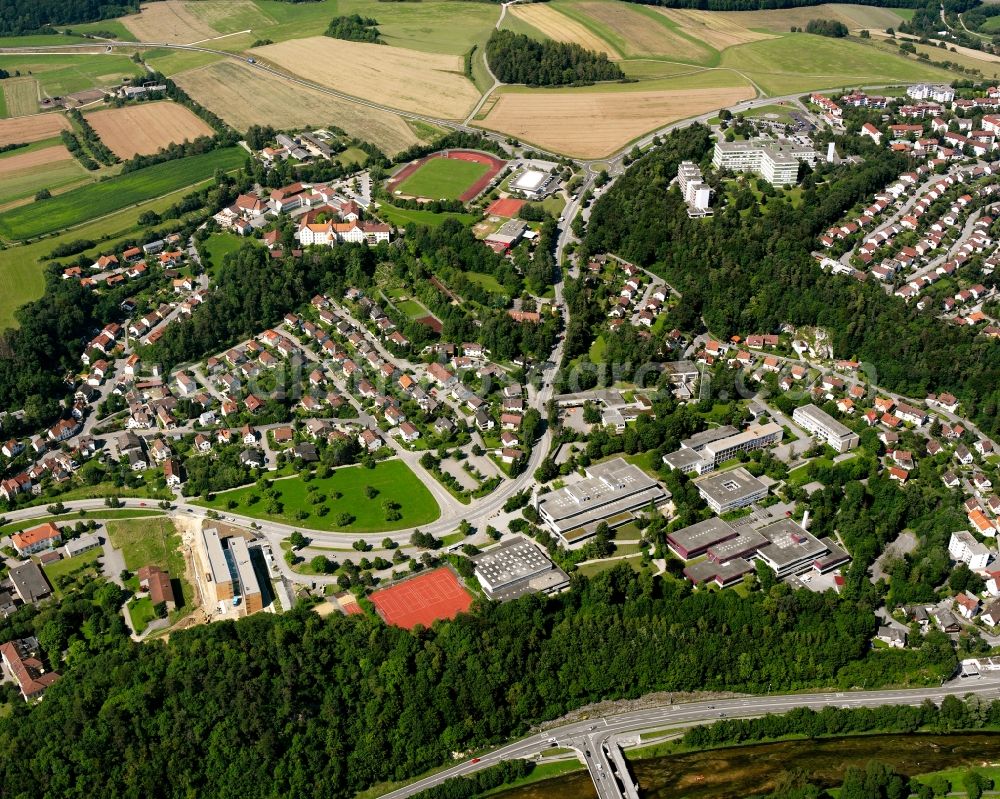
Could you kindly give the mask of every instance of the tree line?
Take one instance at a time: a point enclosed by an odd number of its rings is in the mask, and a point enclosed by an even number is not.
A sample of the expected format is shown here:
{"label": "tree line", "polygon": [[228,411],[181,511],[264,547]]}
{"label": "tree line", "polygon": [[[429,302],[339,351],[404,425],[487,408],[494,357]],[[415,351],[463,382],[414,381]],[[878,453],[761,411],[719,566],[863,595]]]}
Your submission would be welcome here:
{"label": "tree line", "polygon": [[532,86],[551,86],[592,83],[598,81],[621,80],[625,77],[620,67],[609,61],[606,54],[588,50],[577,44],[549,40],[539,42],[525,35],[506,30],[495,30],[486,44],[486,57],[491,70],[498,80],[510,84],[526,84]]}
{"label": "tree line", "polygon": [[41,32],[56,32],[45,29],[50,25],[91,22],[120,16],[139,10],[139,0],[122,0],[116,3],[110,3],[103,0],[0,0],[0,35],[18,35]]}

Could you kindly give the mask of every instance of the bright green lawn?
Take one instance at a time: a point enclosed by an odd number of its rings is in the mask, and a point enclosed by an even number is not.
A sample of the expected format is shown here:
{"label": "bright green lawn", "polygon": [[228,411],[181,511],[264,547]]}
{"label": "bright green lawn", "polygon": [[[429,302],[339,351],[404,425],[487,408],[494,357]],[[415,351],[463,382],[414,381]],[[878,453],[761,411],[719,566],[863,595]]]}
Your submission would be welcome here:
{"label": "bright green lawn", "polygon": [[[171,620],[175,621],[193,610],[193,589],[185,578],[185,559],[180,547],[181,537],[170,518],[160,518],[125,521],[110,521],[106,526],[109,540],[114,547],[122,550],[126,568],[133,572],[146,565],[156,565],[168,571],[174,587],[176,607],[171,613]],[[179,596],[177,590],[178,584],[180,588]]]}
{"label": "bright green lawn", "polygon": [[0,214],[0,236],[17,241],[68,228],[137,203],[157,197],[211,177],[216,169],[230,170],[241,164],[246,154],[241,148],[232,147],[159,164],[116,177],[46,201],[46,213],[41,214],[29,204]]}
{"label": "bright green lawn", "polygon": [[396,188],[401,194],[432,199],[457,199],[489,170],[489,165],[449,158],[434,158],[424,164]]}
{"label": "bright green lawn", "polygon": [[589,350],[589,360],[595,364],[603,363],[607,345],[603,335],[599,335],[592,343]]}
{"label": "bright green lawn", "polygon": [[[337,469],[327,478],[305,482],[297,477],[273,481],[273,488],[278,491],[283,507],[281,514],[273,515],[266,513],[267,501],[255,485],[220,493],[211,501],[194,503],[222,511],[229,510],[228,501],[235,500],[238,506],[231,511],[240,515],[286,523],[307,529],[330,530],[344,529],[351,532],[365,533],[395,530],[427,524],[434,521],[440,514],[436,501],[417,476],[400,459],[379,462],[374,469],[354,466]],[[385,499],[398,502],[401,519],[390,522],[386,521],[383,506]],[[337,517],[345,511],[355,517],[353,522],[343,528],[337,524]],[[380,493],[373,499],[368,499],[364,492],[365,486],[372,486]],[[314,505],[309,501],[314,494],[327,496],[325,503]],[[317,509],[324,506],[330,509],[326,516],[318,516]],[[296,512],[301,510],[310,513],[306,519],[297,518]],[[332,499],[334,492],[340,492],[340,498]],[[307,491],[310,486],[316,486],[316,492]],[[258,502],[248,502],[255,496],[259,497]]]}
{"label": "bright green lawn", "polygon": [[442,224],[446,219],[455,218],[464,224],[470,225],[478,219],[477,215],[461,213],[435,213],[424,210],[403,209],[383,203],[377,211],[378,216],[397,227],[405,227],[409,225],[421,225],[431,227],[436,227]]}
{"label": "bright green lawn", "polygon": [[817,89],[896,81],[918,81],[923,80],[949,82],[954,78],[948,72],[911,59],[877,50],[854,41],[795,33],[774,39],[758,41],[727,49],[722,56],[721,65],[741,71],[773,96]]}
{"label": "bright green lawn", "polygon": [[6,48],[11,47],[34,47],[54,45],[56,46],[65,44],[85,42],[84,37],[74,36],[69,36],[61,35],[36,35],[0,37],[0,47]]}
{"label": "bright green lawn", "polygon": [[144,59],[150,66],[166,76],[171,77],[181,72],[213,64],[225,58],[225,56],[203,52],[168,49],[157,49],[144,52]]}
{"label": "bright green lawn", "polygon": [[88,33],[94,35],[102,35],[106,33],[110,33],[114,34],[114,39],[118,41],[136,41],[136,37],[128,30],[121,21],[109,19],[91,23],[75,24],[68,27],[75,33]]}
{"label": "bright green lawn", "polygon": [[207,241],[200,245],[210,258],[212,268],[217,269],[222,266],[226,255],[237,252],[243,244],[249,241],[260,245],[256,239],[242,237],[236,234],[228,233],[218,233],[212,235]]}
{"label": "bright green lawn", "polygon": [[413,319],[421,318],[428,315],[428,310],[422,304],[415,300],[405,300],[403,301],[394,303],[399,312],[405,314],[408,318]]}
{"label": "bright green lawn", "polygon": [[57,595],[62,595],[57,581],[62,577],[91,566],[102,554],[102,548],[96,548],[70,558],[66,558],[43,565],[42,569]]}
{"label": "bright green lawn", "polygon": [[130,57],[122,54],[92,55],[6,55],[0,55],[0,67],[12,73],[18,70],[24,75],[29,73],[37,79],[45,93],[55,97],[97,87],[103,88],[121,83],[124,76],[132,77],[146,74],[140,66],[131,61]]}
{"label": "bright green lawn", "polygon": [[342,152],[338,154],[336,160],[342,165],[346,166],[350,165],[357,166],[361,166],[367,162],[368,155],[365,151],[358,147],[349,147]]}
{"label": "bright green lawn", "polygon": [[128,612],[132,622],[132,625],[136,633],[142,633],[145,629],[156,617],[152,600],[148,596],[131,600],[127,605]]}
{"label": "bright green lawn", "polygon": [[465,275],[469,281],[478,285],[487,291],[498,294],[504,294],[504,289],[494,276],[488,274],[473,272],[466,272]]}
{"label": "bright green lawn", "polygon": [[0,535],[7,535],[37,526],[48,522],[52,522],[60,526],[68,522],[89,519],[110,520],[140,518],[162,515],[160,511],[156,510],[128,509],[98,509],[85,512],[68,513],[58,516],[49,516],[14,522],[0,527]]}

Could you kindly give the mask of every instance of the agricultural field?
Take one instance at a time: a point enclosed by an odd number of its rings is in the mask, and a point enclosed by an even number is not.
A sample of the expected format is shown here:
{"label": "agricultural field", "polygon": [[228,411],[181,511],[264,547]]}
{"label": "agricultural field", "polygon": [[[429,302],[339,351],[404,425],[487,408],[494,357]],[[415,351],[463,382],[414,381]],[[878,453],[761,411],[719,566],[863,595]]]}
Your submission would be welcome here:
{"label": "agricultural field", "polygon": [[672,21],[684,35],[694,38],[719,51],[735,46],[773,37],[771,35],[753,30],[729,18],[724,13],[686,9],[673,9],[659,8],[655,9]]}
{"label": "agricultural field", "polygon": [[62,144],[24,152],[16,150],[0,157],[0,205],[32,196],[42,189],[54,190],[67,185],[85,180],[89,173],[76,161]]}
{"label": "agricultural field", "polygon": [[27,55],[14,55],[2,54],[0,58],[0,67],[13,74],[18,70],[22,76],[30,75],[36,79],[43,96],[63,96],[88,89],[103,88],[120,84],[127,77],[135,77],[145,74],[141,66],[132,62],[129,56],[117,54]]}
{"label": "agricultural field", "polygon": [[44,213],[34,204],[20,206],[0,214],[0,237],[16,240],[21,240],[68,228],[137,203],[167,194],[209,178],[217,168],[232,170],[243,162],[244,150],[234,147],[151,166],[70,192],[44,201]]}
{"label": "agricultural field", "polygon": [[729,23],[753,30],[763,30],[776,33],[787,33],[791,26],[804,27],[812,19],[820,18],[840,21],[852,30],[869,29],[873,31],[897,26],[906,18],[904,15],[906,10],[847,4],[825,4],[816,6],[771,10],[724,12],[708,12],[713,18],[717,17]]}
{"label": "agricultural field", "polygon": [[176,76],[177,83],[197,101],[217,114],[233,127],[244,131],[252,124],[270,124],[279,128],[299,128],[311,125],[334,125],[343,129],[350,135],[370,141],[388,154],[394,154],[419,142],[419,138],[406,122],[393,114],[359,106],[254,70],[246,64],[226,61]]}
{"label": "agricultural field", "polygon": [[435,158],[427,161],[400,184],[398,189],[403,195],[433,199],[457,199],[488,171],[490,167],[486,164],[447,158]]}
{"label": "agricultural field", "polygon": [[561,42],[578,44],[586,49],[605,53],[610,57],[617,57],[618,53],[604,40],[581,23],[560,12],[550,3],[531,3],[533,4],[511,6],[508,11],[508,15],[534,28],[545,37]]}
{"label": "agricultural field", "polygon": [[164,42],[178,44],[189,44],[218,36],[218,32],[190,10],[195,4],[179,0],[163,0],[143,6],[140,13],[122,17],[120,21],[135,37],[137,41]]}
{"label": "agricultural field", "polygon": [[213,53],[161,48],[147,50],[144,54],[144,59],[148,65],[168,77],[172,77],[181,73],[214,64],[224,60],[225,56]]}
{"label": "agricultural field", "polygon": [[[136,38],[120,20],[109,19],[88,23],[74,24],[70,27],[73,33],[83,33],[103,36],[107,34],[114,34],[113,38],[119,41],[136,41]],[[86,41],[81,38],[80,41]]]}
{"label": "agricultural field", "polygon": [[39,109],[38,104],[38,84],[33,77],[17,77],[3,80],[0,84],[4,98],[7,111],[6,116],[15,117],[24,116],[37,113]]}
{"label": "agricultural field", "polygon": [[214,132],[206,123],[185,107],[170,101],[164,101],[99,110],[87,115],[86,119],[107,146],[121,159],[128,159],[138,154],[153,154],[173,143],[193,140],[201,136],[212,136]]}
{"label": "agricultural field", "polygon": [[770,95],[776,96],[814,89],[825,89],[879,82],[906,81],[930,81],[949,82],[954,78],[947,71],[913,60],[865,46],[861,43],[804,34],[789,34],[780,38],[754,42],[723,52],[721,65],[742,72]]}
{"label": "agricultural field", "polygon": [[[440,511],[433,497],[417,476],[400,459],[379,462],[374,469],[352,466],[335,469],[328,478],[311,480],[308,484],[297,477],[273,481],[272,487],[278,492],[283,507],[281,513],[272,516],[264,510],[267,504],[260,496],[260,488],[251,486],[218,493],[211,501],[193,503],[220,510],[232,510],[240,515],[292,524],[303,529],[340,530],[360,533],[389,531],[427,524],[439,517]],[[401,519],[386,522],[383,505],[386,501],[397,502]],[[343,513],[348,513],[354,518],[348,525],[339,525],[337,519]],[[365,490],[369,485],[379,493],[372,499],[367,498]],[[310,501],[315,496],[327,497],[323,502],[315,504]],[[321,507],[328,509],[324,516],[318,514]],[[309,514],[302,520],[299,511]]]}
{"label": "agricultural field", "polygon": [[48,113],[0,120],[0,146],[15,143],[28,143],[51,138],[59,134],[60,130],[70,130],[70,125],[66,117],[57,113]]}
{"label": "agricultural field", "polygon": [[[419,51],[373,44],[352,42],[320,36],[271,45],[252,50],[256,57],[320,84],[366,100],[406,110],[444,118],[463,118],[479,98],[479,93],[463,73],[464,65],[461,57],[424,53]],[[344,69],[343,64],[351,64],[351,69]]]}
{"label": "agricultural field", "polygon": [[754,91],[749,85],[708,89],[699,88],[654,91],[502,92],[496,104],[481,125],[510,135],[537,146],[584,158],[595,158],[608,155],[645,133],[675,121],[695,116],[754,97]]}

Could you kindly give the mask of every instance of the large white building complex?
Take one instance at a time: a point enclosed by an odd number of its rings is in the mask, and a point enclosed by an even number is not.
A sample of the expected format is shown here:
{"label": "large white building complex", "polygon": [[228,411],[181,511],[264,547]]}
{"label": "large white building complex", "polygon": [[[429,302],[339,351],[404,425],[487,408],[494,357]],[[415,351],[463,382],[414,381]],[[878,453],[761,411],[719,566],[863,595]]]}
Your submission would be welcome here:
{"label": "large white building complex", "polygon": [[476,577],[489,598],[500,601],[507,601],[529,593],[553,593],[569,586],[569,577],[562,569],[558,568],[534,542],[522,536],[517,536],[489,549],[474,558]]}
{"label": "large white building complex", "polygon": [[650,507],[660,508],[668,502],[671,495],[642,470],[619,457],[610,461],[587,467],[585,479],[537,497],[537,509],[544,524],[569,547],[579,546],[596,533],[596,529],[602,521],[612,527],[620,526],[633,519],[635,514]]}
{"label": "large white building complex", "polygon": [[694,472],[700,476],[712,471],[726,461],[738,456],[741,452],[751,452],[779,443],[782,439],[784,431],[780,426],[772,422],[761,424],[751,424],[742,432],[731,426],[724,426],[704,431],[682,441],[680,449],[663,457],[663,462],[667,465],[684,472]]}
{"label": "large white building complex", "polygon": [[968,531],[963,530],[952,533],[949,542],[949,554],[954,560],[967,564],[970,569],[975,570],[985,569],[991,558],[991,551]]}
{"label": "large white building complex", "polygon": [[813,435],[821,439],[839,453],[847,452],[857,446],[859,442],[859,435],[813,404],[809,404],[795,409],[792,417],[794,421]]}
{"label": "large white building complex", "polygon": [[711,188],[704,182],[703,175],[699,166],[691,161],[683,161],[678,168],[678,184],[685,201],[689,207],[688,214],[693,217],[710,215]]}
{"label": "large white building complex", "polygon": [[716,142],[712,164],[716,169],[725,169],[735,172],[751,172],[759,175],[773,185],[786,185],[795,184],[798,179],[799,164],[803,161],[813,166],[818,158],[814,147],[787,140],[754,139],[749,141]]}

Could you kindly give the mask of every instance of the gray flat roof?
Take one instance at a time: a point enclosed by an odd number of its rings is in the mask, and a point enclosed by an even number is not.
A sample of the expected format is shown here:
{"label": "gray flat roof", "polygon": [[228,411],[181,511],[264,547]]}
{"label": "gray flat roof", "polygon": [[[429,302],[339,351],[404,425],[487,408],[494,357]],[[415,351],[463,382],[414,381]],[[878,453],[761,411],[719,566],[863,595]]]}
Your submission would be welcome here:
{"label": "gray flat roof", "polygon": [[754,571],[754,566],[748,561],[742,558],[736,558],[722,565],[706,560],[695,563],[684,568],[684,574],[692,583],[699,584],[719,578],[723,584],[750,572]]}
{"label": "gray flat roof", "polygon": [[707,476],[695,481],[697,488],[705,497],[713,500],[723,506],[766,490],[766,485],[741,466],[724,472]]}
{"label": "gray flat roof", "polygon": [[762,546],[768,543],[768,539],[754,530],[739,531],[738,536],[711,546],[708,551],[709,557],[720,562],[724,563],[734,558],[742,558],[754,553]]}
{"label": "gray flat roof", "polygon": [[775,570],[779,572],[800,562],[810,561],[828,553],[828,548],[794,520],[785,518],[760,529],[758,532],[770,542],[758,550],[759,555],[769,562]]}
{"label": "gray flat roof", "polygon": [[663,456],[663,462],[672,468],[677,469],[683,472],[696,471],[704,459],[702,453],[690,448],[683,448]]}
{"label": "gray flat roof", "polygon": [[687,552],[708,548],[738,535],[737,531],[730,525],[719,517],[714,517],[668,534],[668,542]]}
{"label": "gray flat roof", "polygon": [[51,590],[42,570],[35,561],[29,561],[10,568],[9,577],[22,601],[26,603],[33,603],[49,595]]}
{"label": "gray flat roof", "polygon": [[532,542],[523,536],[517,536],[487,550],[473,559],[476,576],[488,591],[495,591],[511,583],[531,577],[552,569],[553,562]]}
{"label": "gray flat roof", "polygon": [[681,441],[681,446],[693,450],[699,450],[710,443],[736,435],[740,432],[735,426],[728,425],[708,429],[695,434],[688,438]]}
{"label": "gray flat roof", "polygon": [[229,548],[233,555],[234,561],[238,574],[241,587],[241,594],[245,600],[246,596],[261,595],[261,589],[250,556],[246,540],[239,535],[228,538]]}
{"label": "gray flat roof", "polygon": [[820,426],[834,435],[841,438],[855,434],[850,429],[833,417],[814,404],[810,404],[797,408],[793,413],[793,419],[797,414],[811,419],[816,424]]}
{"label": "gray flat roof", "polygon": [[232,578],[225,556],[218,530],[214,527],[202,530],[202,536],[209,562],[210,576],[214,585],[231,582]]}

